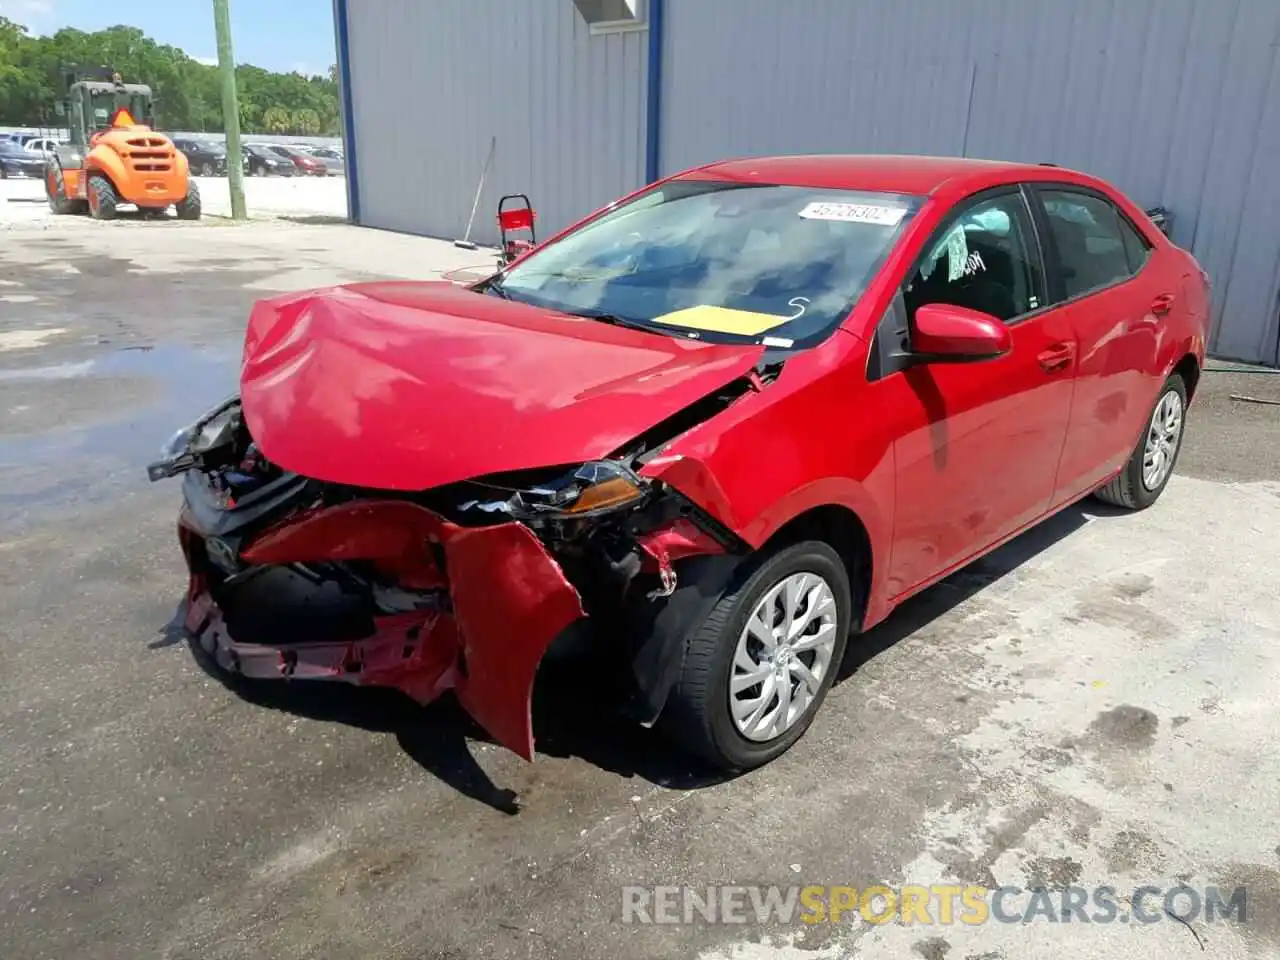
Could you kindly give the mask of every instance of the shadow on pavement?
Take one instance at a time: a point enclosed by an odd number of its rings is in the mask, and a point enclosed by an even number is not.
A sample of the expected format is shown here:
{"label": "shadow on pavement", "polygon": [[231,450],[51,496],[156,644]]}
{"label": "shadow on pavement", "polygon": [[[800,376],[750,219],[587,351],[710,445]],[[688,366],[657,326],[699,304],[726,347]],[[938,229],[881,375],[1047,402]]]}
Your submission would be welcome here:
{"label": "shadow on pavement", "polygon": [[1026,531],[993,552],[967,565],[931,587],[905,601],[885,620],[863,635],[851,637],[835,683],[840,684],[877,656],[1019,567],[1088,523],[1092,517],[1119,516],[1128,512],[1097,502],[1087,501],[1087,509],[1081,504],[1075,504]]}
{"label": "shadow on pavement", "polygon": [[348,216],[342,215],[334,215],[316,214],[314,215],[277,215],[274,219],[306,225],[347,224],[351,222]]}
{"label": "shadow on pavement", "polygon": [[[518,794],[495,784],[473,755],[469,744],[494,742],[449,695],[424,707],[395,690],[316,681],[286,682],[248,679],[222,670],[184,631],[181,606],[151,648],[187,643],[197,663],[207,674],[249,703],[311,719],[342,723],[368,731],[393,734],[408,757],[462,794],[511,816],[520,812]],[[658,733],[635,725],[618,713],[597,665],[586,662],[546,664],[540,673],[532,707],[539,754],[579,758],[623,777],[638,777],[671,789],[697,789],[733,779],[676,749]],[[1088,512],[1075,505],[904,603],[885,622],[850,643],[836,681],[843,682],[869,661],[1089,522],[1091,517],[1123,513],[1090,503]]]}

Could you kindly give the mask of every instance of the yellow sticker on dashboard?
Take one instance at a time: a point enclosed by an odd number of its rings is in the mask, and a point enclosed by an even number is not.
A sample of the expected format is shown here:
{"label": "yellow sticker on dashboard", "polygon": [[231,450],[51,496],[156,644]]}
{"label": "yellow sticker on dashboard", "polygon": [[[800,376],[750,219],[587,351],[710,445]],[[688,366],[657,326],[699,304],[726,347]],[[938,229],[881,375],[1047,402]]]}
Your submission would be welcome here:
{"label": "yellow sticker on dashboard", "polygon": [[652,318],[653,322],[690,329],[747,336],[755,336],[790,322],[791,316],[781,316],[717,306],[705,305],[686,308]]}

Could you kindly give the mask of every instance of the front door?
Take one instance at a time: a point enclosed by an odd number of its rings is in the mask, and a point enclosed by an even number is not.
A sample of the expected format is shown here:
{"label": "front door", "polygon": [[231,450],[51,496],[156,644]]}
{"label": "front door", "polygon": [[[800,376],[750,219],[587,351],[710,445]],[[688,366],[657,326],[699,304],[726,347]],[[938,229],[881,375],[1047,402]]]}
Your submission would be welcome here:
{"label": "front door", "polygon": [[965,200],[925,247],[925,253],[904,286],[898,306],[910,328],[911,316],[923,304],[945,302],[986,312],[1009,325],[1014,348],[1005,356],[981,362],[917,364],[884,377],[887,405],[901,421],[895,446],[896,494],[894,539],[888,574],[890,595],[899,597],[936,578],[1043,515],[1050,503],[1072,403],[1075,345],[1067,317],[1046,307],[1043,260],[1025,196],[1015,187]]}

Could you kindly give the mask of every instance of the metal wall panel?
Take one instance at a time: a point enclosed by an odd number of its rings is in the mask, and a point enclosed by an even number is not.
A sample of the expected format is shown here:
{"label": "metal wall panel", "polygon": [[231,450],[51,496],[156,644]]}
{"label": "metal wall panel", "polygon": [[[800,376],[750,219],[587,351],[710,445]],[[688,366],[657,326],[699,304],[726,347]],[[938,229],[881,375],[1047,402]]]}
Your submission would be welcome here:
{"label": "metal wall panel", "polygon": [[548,234],[642,183],[646,32],[593,35],[569,0],[348,0],[351,88],[358,143],[362,224],[455,239],[463,234],[491,137],[497,137],[495,156],[476,217],[473,240],[496,243],[495,204],[501,193],[527,192],[538,210],[540,232]]}
{"label": "metal wall panel", "polygon": [[821,152],[896,152],[950,154],[1060,163],[1108,178],[1144,206],[1165,205],[1175,214],[1174,240],[1191,249],[1213,278],[1215,318],[1212,347],[1221,356],[1280,363],[1280,63],[1280,0],[896,0],[668,0],[663,70],[662,165],[664,173],[727,156]]}

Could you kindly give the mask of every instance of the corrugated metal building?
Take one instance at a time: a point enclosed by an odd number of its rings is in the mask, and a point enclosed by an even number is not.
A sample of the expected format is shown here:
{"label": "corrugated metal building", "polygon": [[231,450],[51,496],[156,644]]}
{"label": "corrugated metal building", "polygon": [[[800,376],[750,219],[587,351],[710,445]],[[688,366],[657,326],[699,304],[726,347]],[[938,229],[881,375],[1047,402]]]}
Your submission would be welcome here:
{"label": "corrugated metal building", "polygon": [[[1280,0],[703,0],[335,0],[340,66],[344,82],[352,214],[361,224],[451,238],[462,236],[490,144],[494,153],[472,236],[483,243],[495,241],[494,203],[501,192],[529,193],[547,233],[659,175],[725,156],[822,152],[910,152],[1056,162],[1109,178],[1145,207],[1163,205],[1174,214],[1173,239],[1192,250],[1214,279],[1216,319],[1212,348],[1220,356],[1280,364]],[[621,19],[590,25],[585,18],[613,9]]]}

